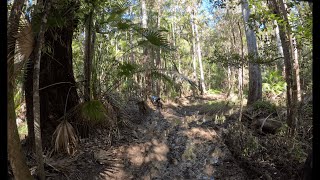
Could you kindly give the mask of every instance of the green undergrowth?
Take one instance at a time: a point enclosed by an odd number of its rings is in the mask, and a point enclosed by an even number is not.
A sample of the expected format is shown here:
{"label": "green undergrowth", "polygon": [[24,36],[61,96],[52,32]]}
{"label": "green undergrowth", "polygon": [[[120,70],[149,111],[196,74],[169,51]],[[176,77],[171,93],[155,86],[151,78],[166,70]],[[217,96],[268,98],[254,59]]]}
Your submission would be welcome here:
{"label": "green undergrowth", "polygon": [[95,100],[90,101],[86,102],[82,105],[81,110],[83,118],[90,122],[94,124],[98,124],[102,122],[106,119],[106,113],[107,115],[106,109],[101,101]]}
{"label": "green undergrowth", "polygon": [[308,150],[304,146],[303,142],[299,141],[295,138],[291,138],[279,134],[273,135],[270,134],[262,136],[245,126],[241,122],[237,122],[234,124],[232,124],[224,135],[225,141],[227,145],[232,153],[239,161],[244,162],[249,169],[258,166],[265,167],[255,171],[252,178],[257,178],[267,173],[267,174],[271,175],[274,179],[287,177],[290,179],[298,177],[298,173],[299,173],[307,156]]}
{"label": "green undergrowth", "polygon": [[21,140],[22,137],[22,139],[26,136],[28,135],[28,131],[27,122],[22,122],[18,127],[18,132]]}
{"label": "green undergrowth", "polygon": [[270,113],[276,112],[276,110],[277,106],[271,102],[267,101],[256,101],[256,102],[252,104],[252,107],[254,111],[259,110],[259,109],[268,111]]}

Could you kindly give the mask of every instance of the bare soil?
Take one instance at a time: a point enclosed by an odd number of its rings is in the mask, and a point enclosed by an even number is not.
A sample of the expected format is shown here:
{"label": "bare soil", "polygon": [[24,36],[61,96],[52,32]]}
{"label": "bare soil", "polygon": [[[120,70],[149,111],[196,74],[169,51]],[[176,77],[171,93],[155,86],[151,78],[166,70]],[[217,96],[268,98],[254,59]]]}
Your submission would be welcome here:
{"label": "bare soil", "polygon": [[[190,98],[181,98],[176,100],[176,102],[164,102],[164,108],[159,110],[154,108],[146,115],[142,115],[139,111],[138,107],[133,108],[132,113],[136,113],[136,120],[133,127],[123,127],[120,132],[120,138],[110,143],[106,130],[98,129],[88,138],[80,140],[79,146],[73,156],[58,154],[51,155],[48,150],[45,156],[45,168],[48,179],[67,179],[71,180],[104,179],[140,179],[147,180],[151,179],[176,180],[181,179],[220,180],[272,179],[270,175],[262,173],[261,177],[253,176],[250,174],[265,168],[256,166],[254,170],[244,161],[239,161],[239,158],[235,158],[226,144],[225,136],[228,126],[236,121],[235,117],[219,120],[220,115],[232,114],[232,109],[227,103],[217,101],[225,96],[204,96],[206,97],[196,99]],[[34,175],[36,167],[33,155],[27,155],[29,165]]]}

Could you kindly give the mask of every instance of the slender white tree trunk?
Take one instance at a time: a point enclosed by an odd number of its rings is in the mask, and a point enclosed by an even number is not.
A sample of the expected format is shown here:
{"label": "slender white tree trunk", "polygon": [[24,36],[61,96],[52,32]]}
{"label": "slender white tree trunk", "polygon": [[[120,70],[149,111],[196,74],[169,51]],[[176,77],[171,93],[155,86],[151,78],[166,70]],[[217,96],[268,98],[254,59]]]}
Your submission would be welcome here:
{"label": "slender white tree trunk", "polygon": [[297,46],[296,42],[297,43],[295,38],[293,38],[293,51],[294,63],[293,68],[295,72],[296,79],[297,93],[297,100],[300,101],[301,101],[301,89],[300,76],[299,59]]}
{"label": "slender white tree trunk", "polygon": [[[262,99],[262,80],[260,66],[259,64],[254,63],[250,62],[252,63],[249,63],[249,89],[248,100],[247,104],[250,105],[256,101]],[[254,31],[248,26],[248,22],[250,14],[250,10],[249,8],[248,1],[247,0],[243,0],[241,4],[242,6],[242,10],[243,18],[245,26],[245,32],[247,40],[247,42],[248,54],[255,59],[257,58],[258,54],[257,48],[256,37]]]}
{"label": "slender white tree trunk", "polygon": [[240,122],[242,118],[243,106],[243,77],[244,71],[243,73],[244,66],[243,68],[244,54],[244,44],[242,38],[242,33],[240,25],[240,22],[238,22],[238,26],[240,38],[241,48],[241,65],[238,70],[239,74],[238,80],[239,82],[239,88],[240,104],[240,111],[239,120]]}
{"label": "slender white tree trunk", "polygon": [[42,49],[44,42],[45,26],[47,22],[47,16],[50,6],[50,0],[46,2],[46,6],[43,2],[39,5],[41,6],[44,13],[41,23],[40,27],[40,31],[38,35],[38,40],[37,44],[35,60],[34,64],[33,85],[33,103],[34,121],[35,141],[36,153],[37,165],[38,165],[37,169],[40,180],[45,180],[45,174],[43,161],[42,140],[41,136],[40,115],[40,96],[39,92],[40,72],[40,64]]}
{"label": "slender white tree trunk", "polygon": [[[280,57],[284,57],[283,50],[280,37],[279,32],[279,27],[277,22],[275,19],[274,24],[276,26],[275,30],[276,38],[278,53],[278,54]],[[277,64],[278,70],[281,70],[282,71],[282,75],[285,77],[285,71],[284,60],[282,59],[280,59]]]}
{"label": "slender white tree trunk", "polygon": [[[129,39],[130,43],[130,62],[133,63],[135,62],[133,50],[133,35],[132,31],[130,31],[130,35]],[[131,4],[129,8],[129,12],[131,19],[132,21],[133,19],[133,15],[132,6]]]}
{"label": "slender white tree trunk", "polygon": [[[144,88],[145,93],[144,96],[146,100],[149,95],[150,95],[152,89],[151,80],[151,73],[148,69],[145,73],[144,82],[145,82],[143,86]],[[142,0],[140,1],[141,7],[141,27],[143,28],[147,28],[147,22],[148,18],[147,15],[146,0]],[[143,51],[143,63],[147,66],[145,66],[147,69],[150,68],[150,63],[152,62],[148,62],[148,60],[149,52],[147,48],[144,48]]]}
{"label": "slender white tree trunk", "polygon": [[142,28],[147,28],[147,17],[146,4],[146,0],[141,0],[140,4],[141,2],[141,11],[142,17],[141,15]]}
{"label": "slender white tree trunk", "polygon": [[191,15],[191,20],[192,36],[192,56],[193,72],[193,77],[194,81],[197,81],[197,69],[196,54],[196,48],[195,37],[195,33],[194,20],[192,12]]}
{"label": "slender white tree trunk", "polygon": [[196,12],[196,7],[194,7],[194,28],[196,40],[197,52],[199,65],[200,75],[201,92],[202,94],[206,92],[206,88],[204,80],[204,74],[202,60],[201,47],[200,43],[200,39],[199,35],[197,21],[196,23],[197,18],[195,17],[197,10]]}

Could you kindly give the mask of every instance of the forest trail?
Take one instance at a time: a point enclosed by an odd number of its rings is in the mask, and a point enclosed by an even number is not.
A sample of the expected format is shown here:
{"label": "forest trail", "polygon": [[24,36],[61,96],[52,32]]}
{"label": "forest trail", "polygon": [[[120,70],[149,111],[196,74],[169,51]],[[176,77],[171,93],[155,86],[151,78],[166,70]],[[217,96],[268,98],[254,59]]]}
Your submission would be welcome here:
{"label": "forest trail", "polygon": [[[240,168],[225,144],[222,136],[226,123],[218,124],[212,119],[216,114],[229,109],[223,102],[216,101],[219,97],[208,96],[204,98],[191,100],[186,98],[177,100],[177,103],[164,103],[164,108],[160,110],[154,110],[146,116],[142,122],[133,129],[128,129],[127,133],[122,132],[123,137],[117,144],[110,146],[106,145],[105,134],[98,129],[97,136],[83,140],[78,151],[74,157],[68,159],[62,158],[60,164],[64,164],[64,170],[60,170],[65,175],[58,178],[81,179],[185,179],[206,179],[210,180],[217,179],[247,179],[244,170]],[[55,167],[59,164],[59,160],[55,157],[50,166]]]}

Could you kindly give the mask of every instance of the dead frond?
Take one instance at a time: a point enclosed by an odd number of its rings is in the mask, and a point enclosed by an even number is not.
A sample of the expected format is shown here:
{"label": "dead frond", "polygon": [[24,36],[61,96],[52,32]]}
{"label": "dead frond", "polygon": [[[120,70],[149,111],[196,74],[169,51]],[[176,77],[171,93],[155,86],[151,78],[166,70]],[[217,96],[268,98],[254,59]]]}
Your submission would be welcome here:
{"label": "dead frond", "polygon": [[54,148],[56,152],[66,151],[69,155],[73,155],[75,153],[75,149],[78,145],[78,138],[73,127],[72,126],[67,120],[63,120],[57,127],[53,135],[53,139],[55,143]]}
{"label": "dead frond", "polygon": [[20,27],[19,30],[19,32],[16,37],[17,39],[17,49],[16,49],[21,60],[27,60],[31,54],[34,48],[34,38],[31,25],[29,22],[25,21],[24,21]]}

